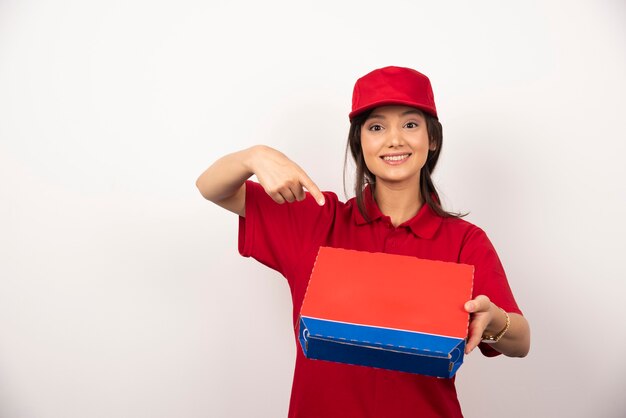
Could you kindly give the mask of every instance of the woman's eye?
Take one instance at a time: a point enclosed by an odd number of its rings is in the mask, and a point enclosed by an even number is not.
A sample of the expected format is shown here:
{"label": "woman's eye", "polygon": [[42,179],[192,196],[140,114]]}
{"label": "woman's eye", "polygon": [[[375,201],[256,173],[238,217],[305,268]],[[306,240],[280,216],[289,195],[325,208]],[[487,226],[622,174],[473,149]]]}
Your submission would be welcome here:
{"label": "woman's eye", "polygon": [[382,130],[382,126],[380,125],[373,125],[369,127],[369,130],[372,131],[378,131]]}
{"label": "woman's eye", "polygon": [[405,126],[410,129],[416,128],[418,126],[417,123],[413,122],[408,122]]}

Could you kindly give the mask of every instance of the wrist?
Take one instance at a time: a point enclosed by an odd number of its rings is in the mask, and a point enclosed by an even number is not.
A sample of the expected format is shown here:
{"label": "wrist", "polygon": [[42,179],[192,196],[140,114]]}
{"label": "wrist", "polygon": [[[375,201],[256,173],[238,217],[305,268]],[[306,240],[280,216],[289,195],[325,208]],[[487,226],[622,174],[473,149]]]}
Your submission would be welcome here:
{"label": "wrist", "polygon": [[240,160],[246,171],[251,175],[255,174],[256,170],[256,162],[259,158],[263,158],[262,155],[269,147],[262,145],[255,145],[242,151],[243,154],[241,160]]}
{"label": "wrist", "polygon": [[492,311],[492,316],[495,320],[490,321],[489,325],[485,329],[482,336],[482,341],[490,343],[495,343],[499,341],[506,333],[509,329],[510,325],[510,318],[507,312],[503,309],[499,307],[492,303],[490,308]]}

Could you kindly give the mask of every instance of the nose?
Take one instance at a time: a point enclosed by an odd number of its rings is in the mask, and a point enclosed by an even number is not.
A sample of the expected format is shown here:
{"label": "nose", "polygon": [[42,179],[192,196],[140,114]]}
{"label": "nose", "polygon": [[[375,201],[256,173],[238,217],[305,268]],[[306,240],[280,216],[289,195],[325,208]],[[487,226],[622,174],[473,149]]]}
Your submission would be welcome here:
{"label": "nose", "polygon": [[402,146],[404,143],[404,139],[401,132],[398,128],[394,127],[390,128],[387,132],[388,133],[387,142],[388,147],[392,148]]}

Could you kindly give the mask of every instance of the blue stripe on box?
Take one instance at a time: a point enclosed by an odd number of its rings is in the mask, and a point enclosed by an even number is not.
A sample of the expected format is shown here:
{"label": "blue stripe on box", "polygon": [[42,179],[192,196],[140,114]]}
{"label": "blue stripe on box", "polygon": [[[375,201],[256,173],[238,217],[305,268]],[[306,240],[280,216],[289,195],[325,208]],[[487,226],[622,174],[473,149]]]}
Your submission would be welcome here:
{"label": "blue stripe on box", "polygon": [[337,322],[301,316],[299,338],[304,353],[307,358],[333,361],[350,364],[361,365],[440,377],[452,377],[462,363],[465,344],[464,339],[393,329]]}

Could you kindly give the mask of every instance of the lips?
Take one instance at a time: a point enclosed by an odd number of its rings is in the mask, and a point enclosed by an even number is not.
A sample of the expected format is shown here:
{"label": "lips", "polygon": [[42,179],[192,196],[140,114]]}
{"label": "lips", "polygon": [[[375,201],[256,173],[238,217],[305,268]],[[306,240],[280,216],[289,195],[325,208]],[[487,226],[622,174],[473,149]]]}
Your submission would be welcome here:
{"label": "lips", "polygon": [[380,157],[382,159],[386,162],[394,163],[401,162],[407,159],[411,154],[410,153],[406,153],[404,154],[384,155]]}

